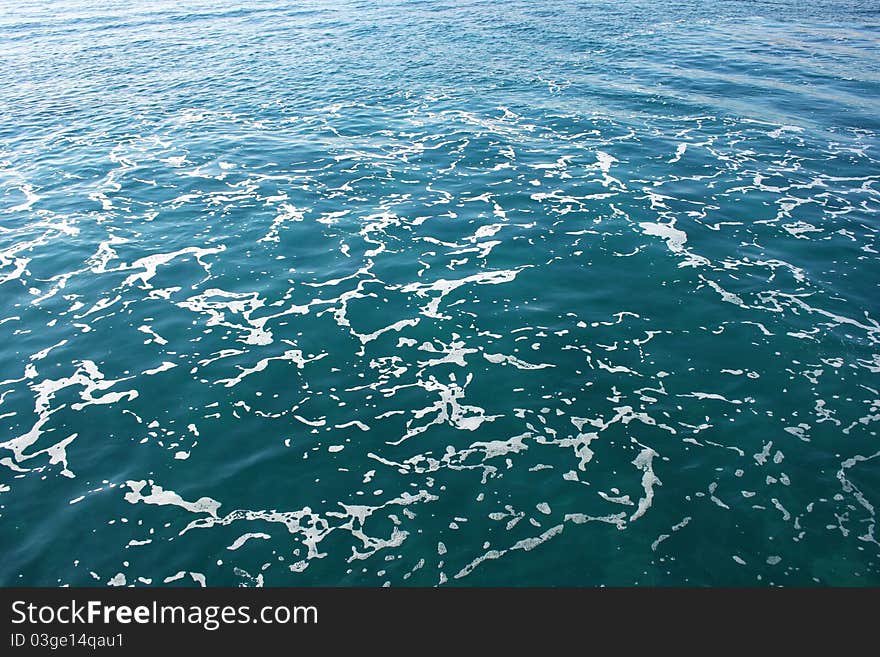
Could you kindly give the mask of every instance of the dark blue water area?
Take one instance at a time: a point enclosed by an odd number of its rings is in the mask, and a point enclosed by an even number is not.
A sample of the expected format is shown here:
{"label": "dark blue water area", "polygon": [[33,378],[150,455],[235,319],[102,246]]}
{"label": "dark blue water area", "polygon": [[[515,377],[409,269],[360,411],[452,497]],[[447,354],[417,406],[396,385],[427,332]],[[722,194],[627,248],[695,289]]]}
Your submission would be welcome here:
{"label": "dark blue water area", "polygon": [[880,500],[880,324],[878,318],[880,199],[880,15],[869,2],[474,2],[161,2],[6,2],[0,10],[0,555],[1,585],[349,585],[353,586],[616,585],[877,585],[880,581],[876,510]]}

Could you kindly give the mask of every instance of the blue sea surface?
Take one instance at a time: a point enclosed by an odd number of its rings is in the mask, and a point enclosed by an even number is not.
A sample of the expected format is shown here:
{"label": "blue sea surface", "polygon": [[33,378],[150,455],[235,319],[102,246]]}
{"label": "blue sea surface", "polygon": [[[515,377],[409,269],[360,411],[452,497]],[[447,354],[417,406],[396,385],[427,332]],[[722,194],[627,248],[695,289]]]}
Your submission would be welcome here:
{"label": "blue sea surface", "polygon": [[647,0],[306,2],[6,0],[0,17],[0,585],[880,585],[880,239],[880,9],[868,0],[686,1]]}

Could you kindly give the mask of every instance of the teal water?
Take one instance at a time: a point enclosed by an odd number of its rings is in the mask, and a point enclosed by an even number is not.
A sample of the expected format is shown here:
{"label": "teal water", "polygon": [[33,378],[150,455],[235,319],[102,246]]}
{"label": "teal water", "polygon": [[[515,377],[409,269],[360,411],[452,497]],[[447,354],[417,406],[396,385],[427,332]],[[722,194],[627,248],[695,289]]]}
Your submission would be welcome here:
{"label": "teal water", "polygon": [[880,503],[880,307],[880,12],[867,1],[771,2],[252,2],[14,2],[0,11],[0,584],[51,585],[749,585],[880,585],[877,507]]}

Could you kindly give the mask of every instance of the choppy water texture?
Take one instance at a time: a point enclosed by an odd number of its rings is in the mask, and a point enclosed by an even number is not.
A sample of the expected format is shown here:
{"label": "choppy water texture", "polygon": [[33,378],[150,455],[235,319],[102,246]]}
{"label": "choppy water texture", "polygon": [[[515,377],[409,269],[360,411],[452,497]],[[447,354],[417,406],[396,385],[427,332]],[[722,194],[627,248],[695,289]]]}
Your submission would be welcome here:
{"label": "choppy water texture", "polygon": [[212,2],[2,3],[0,22],[0,584],[115,585],[878,584],[880,477],[880,324],[878,320],[880,173],[880,16],[872,2],[558,2],[252,3]]}

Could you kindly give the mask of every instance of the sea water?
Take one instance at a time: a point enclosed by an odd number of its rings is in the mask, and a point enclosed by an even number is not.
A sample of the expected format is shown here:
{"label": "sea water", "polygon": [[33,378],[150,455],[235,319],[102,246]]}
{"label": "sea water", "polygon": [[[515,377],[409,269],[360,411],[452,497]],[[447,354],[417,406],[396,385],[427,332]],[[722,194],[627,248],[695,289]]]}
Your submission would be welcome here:
{"label": "sea water", "polygon": [[877,507],[880,502],[880,242],[880,14],[872,1],[750,2],[585,1],[439,2],[20,2],[0,9],[0,585],[863,585],[880,583]]}

